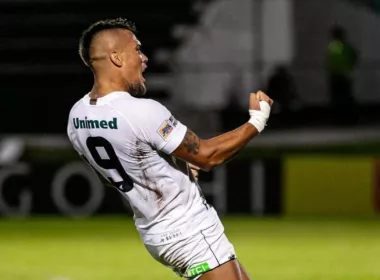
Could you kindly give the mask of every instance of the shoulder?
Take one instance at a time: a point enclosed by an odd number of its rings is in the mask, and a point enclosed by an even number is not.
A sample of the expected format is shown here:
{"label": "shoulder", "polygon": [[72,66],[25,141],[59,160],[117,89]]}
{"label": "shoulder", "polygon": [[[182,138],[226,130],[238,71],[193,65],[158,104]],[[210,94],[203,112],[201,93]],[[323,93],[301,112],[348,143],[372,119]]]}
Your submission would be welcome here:
{"label": "shoulder", "polygon": [[79,109],[82,102],[82,99],[79,100],[74,104],[70,110],[68,117],[67,127],[69,131],[71,126],[72,125],[71,120],[75,114],[75,112]]}
{"label": "shoulder", "polygon": [[146,99],[131,97],[124,97],[114,100],[109,105],[120,114],[128,118],[132,117],[134,118],[143,119],[147,117],[151,118],[155,114],[160,114],[168,112],[165,106],[158,102],[154,100],[150,99]]}
{"label": "shoulder", "polygon": [[130,109],[134,109],[137,110],[143,108],[155,108],[164,107],[162,104],[154,100],[150,99],[131,97],[133,96],[124,96],[126,97],[121,97],[114,100],[109,103],[113,107],[126,107]]}
{"label": "shoulder", "polygon": [[71,108],[69,114],[70,115],[77,110],[79,109],[77,108],[81,107],[79,106],[83,104],[83,98],[85,97],[83,97],[77,101]]}

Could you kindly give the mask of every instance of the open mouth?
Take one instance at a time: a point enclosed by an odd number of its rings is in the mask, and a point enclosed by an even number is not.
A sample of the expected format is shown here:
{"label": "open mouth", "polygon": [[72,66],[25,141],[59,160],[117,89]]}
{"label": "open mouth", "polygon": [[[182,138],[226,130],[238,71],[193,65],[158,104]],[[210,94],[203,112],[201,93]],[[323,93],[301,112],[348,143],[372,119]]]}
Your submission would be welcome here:
{"label": "open mouth", "polygon": [[147,67],[146,64],[143,64],[142,66],[141,75],[143,82],[145,82],[145,78],[144,78],[143,74],[145,71]]}
{"label": "open mouth", "polygon": [[141,72],[141,77],[143,82],[145,82],[145,78],[144,77],[143,72]]}

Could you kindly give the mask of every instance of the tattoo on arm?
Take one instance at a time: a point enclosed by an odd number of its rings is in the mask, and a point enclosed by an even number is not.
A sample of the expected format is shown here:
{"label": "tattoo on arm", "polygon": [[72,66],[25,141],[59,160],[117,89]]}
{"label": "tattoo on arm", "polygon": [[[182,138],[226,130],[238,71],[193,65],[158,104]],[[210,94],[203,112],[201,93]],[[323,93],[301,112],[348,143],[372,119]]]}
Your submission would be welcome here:
{"label": "tattoo on arm", "polygon": [[188,153],[197,154],[198,154],[199,150],[200,140],[198,136],[192,131],[189,129],[187,129],[187,131],[185,135],[183,143]]}

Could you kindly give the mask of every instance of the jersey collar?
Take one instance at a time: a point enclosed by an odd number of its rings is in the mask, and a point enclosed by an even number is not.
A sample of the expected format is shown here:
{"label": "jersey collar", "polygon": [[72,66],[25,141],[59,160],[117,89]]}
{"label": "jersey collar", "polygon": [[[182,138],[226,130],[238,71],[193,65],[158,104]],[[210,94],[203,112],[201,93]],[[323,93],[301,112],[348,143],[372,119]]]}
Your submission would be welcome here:
{"label": "jersey collar", "polygon": [[[129,96],[131,95],[127,92],[123,91],[114,91],[102,97],[96,99],[96,104],[99,105],[107,104],[108,103],[114,99],[115,99],[122,96]],[[86,104],[90,104],[90,99],[89,94],[91,93],[89,93],[84,96],[84,100]]]}

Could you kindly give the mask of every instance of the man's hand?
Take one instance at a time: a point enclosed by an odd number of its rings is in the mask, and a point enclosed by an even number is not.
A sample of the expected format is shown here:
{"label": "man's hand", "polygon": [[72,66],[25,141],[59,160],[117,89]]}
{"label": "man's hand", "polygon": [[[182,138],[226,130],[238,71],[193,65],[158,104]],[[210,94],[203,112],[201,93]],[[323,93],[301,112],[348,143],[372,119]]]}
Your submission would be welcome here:
{"label": "man's hand", "polygon": [[199,173],[197,172],[201,169],[200,168],[194,165],[189,163],[190,168],[193,175],[196,180],[197,181],[198,181]]}
{"label": "man's hand", "polygon": [[270,115],[271,107],[273,104],[273,100],[268,97],[264,92],[260,91],[255,94],[253,93],[250,94],[250,108],[249,112],[251,117],[249,121],[260,133],[263,131],[266,125],[268,119]]}
{"label": "man's hand", "polygon": [[263,101],[267,102],[272,108],[272,106],[274,102],[272,99],[263,92],[262,91],[258,91],[256,95],[256,96],[259,101]]}
{"label": "man's hand", "polygon": [[264,101],[268,103],[271,107],[273,104],[273,100],[263,92],[261,91],[256,92],[258,93],[251,93],[250,96],[250,104],[249,109],[252,110],[256,110],[260,111],[261,110],[260,105],[260,101]]}
{"label": "man's hand", "polygon": [[250,99],[249,106],[249,110],[256,110],[260,111],[260,105],[259,101],[260,102],[258,94],[254,93],[250,93]]}

